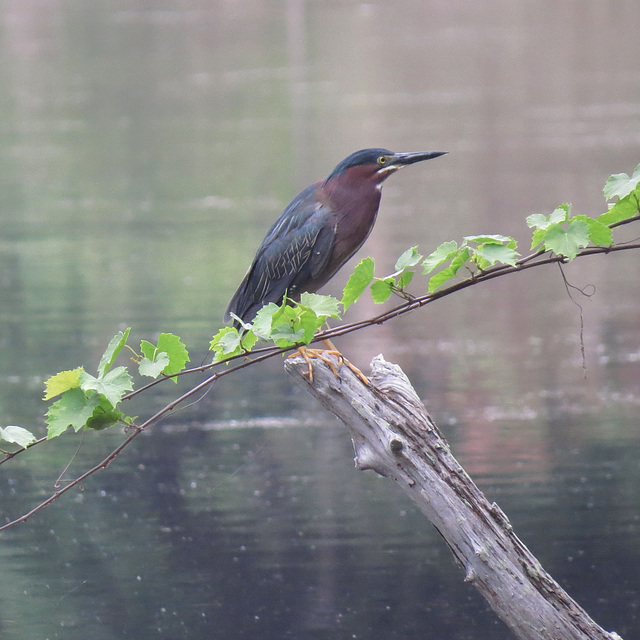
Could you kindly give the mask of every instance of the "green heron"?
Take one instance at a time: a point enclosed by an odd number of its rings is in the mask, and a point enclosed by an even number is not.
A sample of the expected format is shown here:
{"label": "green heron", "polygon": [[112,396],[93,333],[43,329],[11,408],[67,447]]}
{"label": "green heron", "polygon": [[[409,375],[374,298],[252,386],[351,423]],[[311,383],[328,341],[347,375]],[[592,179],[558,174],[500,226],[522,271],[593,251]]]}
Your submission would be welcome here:
{"label": "green heron", "polygon": [[237,328],[242,326],[238,320],[250,322],[263,305],[273,302],[280,305],[285,295],[295,302],[303,292],[314,292],[327,283],[344,264],[364,243],[372,229],[378,213],[382,184],[392,173],[407,165],[441,156],[447,152],[428,152],[394,153],[386,149],[373,148],[356,151],[338,164],[325,180],[307,187],[289,204],[269,231],[259,248],[253,262],[228,306],[224,319],[227,323],[232,317]]}

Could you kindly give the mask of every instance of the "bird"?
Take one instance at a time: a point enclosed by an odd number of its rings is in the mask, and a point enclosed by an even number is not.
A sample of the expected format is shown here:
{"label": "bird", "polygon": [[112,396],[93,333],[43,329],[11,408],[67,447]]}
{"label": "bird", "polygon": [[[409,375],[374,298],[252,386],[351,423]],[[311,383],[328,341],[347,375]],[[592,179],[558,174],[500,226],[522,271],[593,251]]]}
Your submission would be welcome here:
{"label": "bird", "polygon": [[298,194],[284,210],[268,232],[260,245],[250,266],[227,308],[224,317],[225,322],[232,320],[237,330],[252,321],[259,310],[267,303],[281,304],[285,296],[292,301],[297,301],[303,292],[314,293],[329,281],[366,241],[375,223],[380,203],[383,182],[391,175],[405,166],[441,156],[448,152],[430,151],[395,153],[385,148],[367,148],[352,153],[338,164],[325,179],[309,186]]}

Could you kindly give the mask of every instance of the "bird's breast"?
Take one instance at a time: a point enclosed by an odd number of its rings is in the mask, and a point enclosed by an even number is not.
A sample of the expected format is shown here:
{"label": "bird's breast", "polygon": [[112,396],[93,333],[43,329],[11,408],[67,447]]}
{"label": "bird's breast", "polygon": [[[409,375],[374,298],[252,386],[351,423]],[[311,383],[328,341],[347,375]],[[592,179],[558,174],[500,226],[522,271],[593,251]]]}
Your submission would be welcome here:
{"label": "bird's breast", "polygon": [[330,261],[335,270],[341,267],[362,245],[369,235],[376,221],[380,200],[380,191],[373,185],[366,185],[367,188],[352,189],[331,194],[328,203],[333,213],[333,222],[335,226],[335,234],[333,254]]}

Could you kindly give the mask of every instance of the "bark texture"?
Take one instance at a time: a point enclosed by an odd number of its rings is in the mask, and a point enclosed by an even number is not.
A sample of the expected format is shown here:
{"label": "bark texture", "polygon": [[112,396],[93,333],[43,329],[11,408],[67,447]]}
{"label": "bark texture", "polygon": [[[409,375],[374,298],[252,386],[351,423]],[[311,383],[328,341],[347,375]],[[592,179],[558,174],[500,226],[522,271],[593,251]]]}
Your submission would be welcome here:
{"label": "bark texture", "polygon": [[465,581],[474,584],[497,614],[521,640],[622,640],[615,632],[607,632],[594,622],[588,615],[545,570],[514,532],[507,517],[496,503],[490,503],[453,456],[448,445],[400,368],[378,356],[372,361],[371,384],[367,385],[345,365],[339,366],[339,376],[334,375],[327,363],[314,358],[312,383],[306,378],[307,363],[300,357],[286,359],[284,368],[328,409],[346,425],[354,445],[356,467],[361,470],[370,469],[394,481],[408,494],[443,537],[459,565],[465,570]]}

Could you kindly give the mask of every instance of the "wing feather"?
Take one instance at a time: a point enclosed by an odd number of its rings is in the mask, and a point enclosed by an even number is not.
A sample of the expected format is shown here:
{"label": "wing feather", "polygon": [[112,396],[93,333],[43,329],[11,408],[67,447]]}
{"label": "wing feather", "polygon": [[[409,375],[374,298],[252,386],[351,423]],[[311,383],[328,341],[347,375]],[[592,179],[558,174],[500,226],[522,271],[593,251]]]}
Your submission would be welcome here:
{"label": "wing feather", "polygon": [[251,321],[262,306],[271,302],[280,303],[286,293],[294,298],[304,291],[307,284],[315,279],[329,260],[333,247],[332,211],[325,205],[320,204],[315,197],[316,185],[302,192],[285,210],[269,231],[260,246],[252,264],[227,308],[224,321],[229,321],[232,312],[244,321]]}

